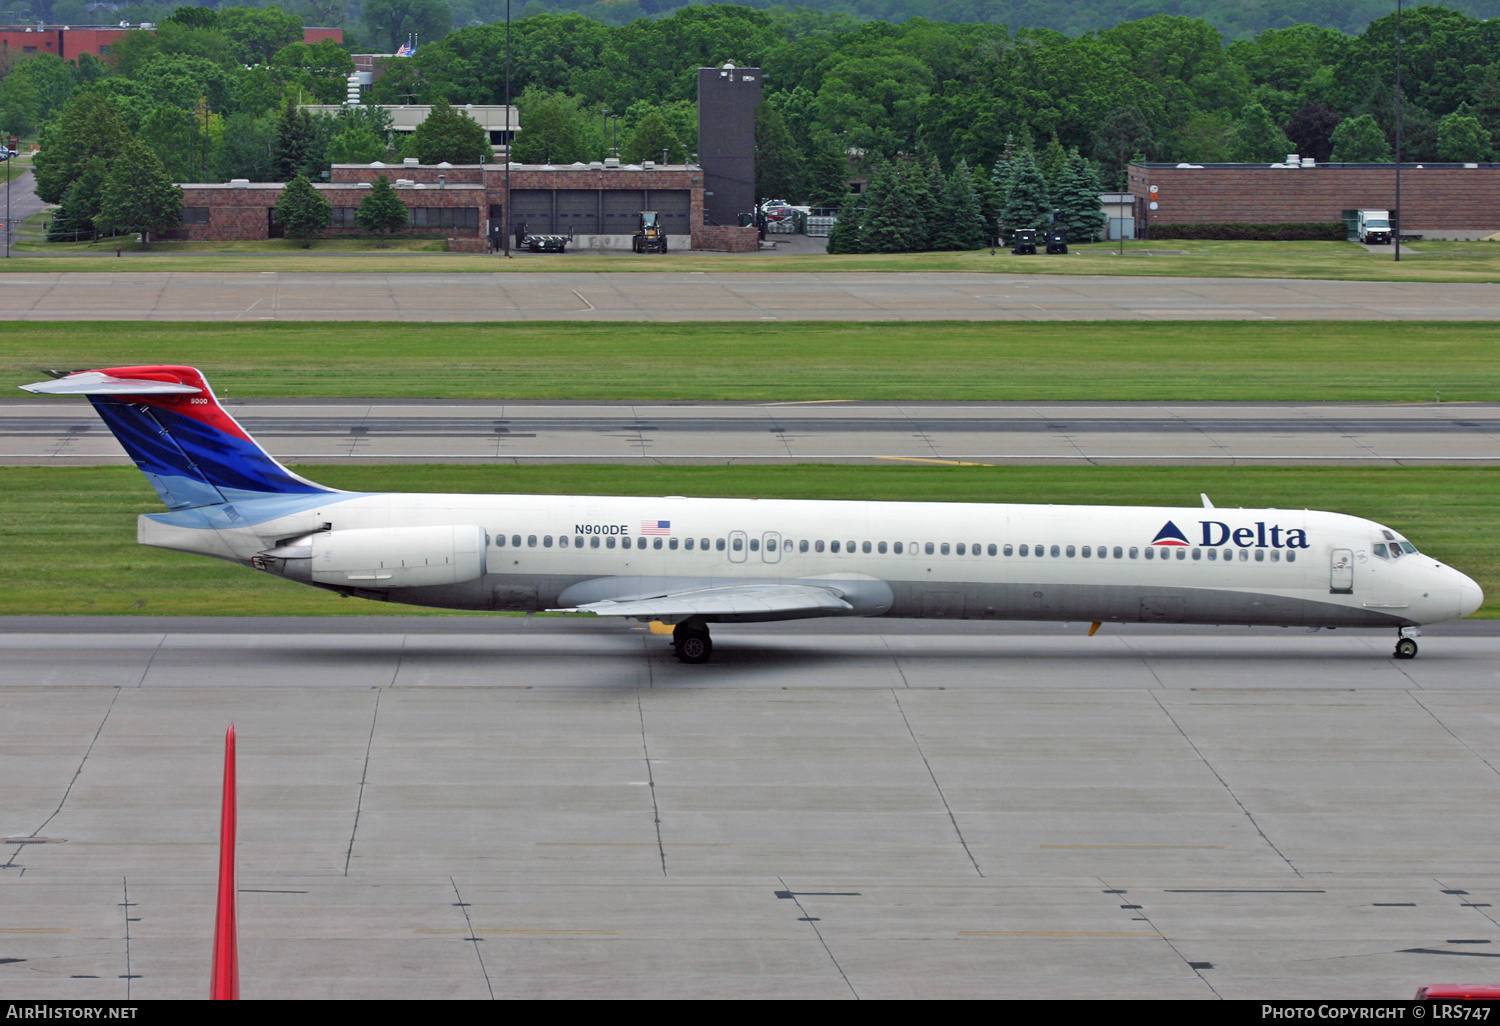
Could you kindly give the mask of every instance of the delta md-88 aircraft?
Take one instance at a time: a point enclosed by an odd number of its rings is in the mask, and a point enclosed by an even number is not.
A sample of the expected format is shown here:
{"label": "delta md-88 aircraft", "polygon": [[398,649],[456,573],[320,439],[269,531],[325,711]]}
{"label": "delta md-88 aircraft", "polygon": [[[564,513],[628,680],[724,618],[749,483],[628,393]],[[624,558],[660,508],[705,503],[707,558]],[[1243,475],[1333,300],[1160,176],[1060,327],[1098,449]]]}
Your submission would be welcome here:
{"label": "delta md-88 aircraft", "polygon": [[48,396],[86,395],[169,509],[137,519],[141,544],[211,556],[349,596],[424,606],[472,610],[588,612],[671,624],[677,658],[705,663],[713,652],[708,625],[840,616],[1078,621],[1123,622],[1390,628],[1397,634],[1395,657],[1412,658],[1420,625],[1463,617],[1480,607],[1483,593],[1473,579],[1425,555],[1391,527],[1332,512],[1262,509],[1176,508],[998,504],[348,492],[324,487],[293,473],[267,454],[219,404],[199,370],[177,366],[140,366],[76,372],[23,389]]}

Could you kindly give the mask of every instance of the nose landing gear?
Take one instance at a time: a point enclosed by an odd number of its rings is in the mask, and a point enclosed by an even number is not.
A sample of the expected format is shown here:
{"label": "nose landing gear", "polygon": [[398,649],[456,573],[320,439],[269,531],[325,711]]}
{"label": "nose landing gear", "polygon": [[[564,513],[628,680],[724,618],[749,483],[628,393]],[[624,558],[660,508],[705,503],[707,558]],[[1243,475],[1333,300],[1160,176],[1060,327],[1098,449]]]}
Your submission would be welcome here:
{"label": "nose landing gear", "polygon": [[675,626],[673,633],[673,642],[677,658],[684,663],[693,664],[707,663],[712,654],[713,646],[707,625],[701,622],[685,621]]}
{"label": "nose landing gear", "polygon": [[1397,659],[1412,659],[1418,654],[1418,646],[1415,637],[1419,634],[1419,630],[1415,628],[1402,628],[1399,633],[1394,652],[1393,657]]}

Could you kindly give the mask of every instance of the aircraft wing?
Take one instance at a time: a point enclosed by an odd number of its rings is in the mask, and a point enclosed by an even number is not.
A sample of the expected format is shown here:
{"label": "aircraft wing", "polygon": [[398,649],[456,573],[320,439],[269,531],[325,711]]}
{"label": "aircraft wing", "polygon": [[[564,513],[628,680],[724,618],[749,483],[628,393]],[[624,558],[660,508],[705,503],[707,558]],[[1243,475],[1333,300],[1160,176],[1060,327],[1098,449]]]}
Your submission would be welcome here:
{"label": "aircraft wing", "polygon": [[691,616],[770,616],[781,618],[804,616],[835,615],[852,611],[852,606],[832,590],[810,585],[786,584],[738,584],[729,586],[678,591],[655,596],[645,596],[585,603],[562,611],[592,612],[599,615],[679,619]]}

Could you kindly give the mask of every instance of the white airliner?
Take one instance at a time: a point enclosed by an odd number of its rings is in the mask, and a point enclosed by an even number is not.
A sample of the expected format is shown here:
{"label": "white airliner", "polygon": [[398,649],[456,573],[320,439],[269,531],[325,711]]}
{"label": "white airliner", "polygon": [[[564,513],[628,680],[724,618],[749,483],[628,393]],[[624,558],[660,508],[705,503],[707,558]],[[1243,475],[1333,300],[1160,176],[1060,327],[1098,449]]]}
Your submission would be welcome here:
{"label": "white airliner", "polygon": [[1393,628],[1396,658],[1412,658],[1420,625],[1466,616],[1480,607],[1483,593],[1471,578],[1423,554],[1392,528],[1345,514],[1300,510],[1196,508],[571,496],[345,492],[309,482],[272,459],[220,405],[196,368],[150,365],[78,372],[23,388],[39,395],[86,395],[170,510],[138,517],[141,544],[222,558],[275,575],[361,598],[454,609],[586,612],[673,624],[676,655],[687,663],[704,663],[712,653],[709,624],[842,616],[1125,622]]}

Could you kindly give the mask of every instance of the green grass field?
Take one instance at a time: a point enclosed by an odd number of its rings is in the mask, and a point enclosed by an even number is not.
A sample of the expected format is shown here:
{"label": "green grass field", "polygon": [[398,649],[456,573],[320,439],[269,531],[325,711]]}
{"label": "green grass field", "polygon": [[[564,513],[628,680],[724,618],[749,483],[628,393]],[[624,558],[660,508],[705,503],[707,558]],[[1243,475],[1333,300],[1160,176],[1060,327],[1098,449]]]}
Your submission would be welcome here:
{"label": "green grass field", "polygon": [[2,262],[0,272],[41,273],[106,270],[100,260],[111,260],[108,270],[229,273],[233,272],[498,273],[550,271],[589,273],[604,271],[657,272],[962,271],[1030,274],[1301,278],[1388,281],[1489,282],[1500,280],[1500,245],[1480,243],[1422,243],[1396,263],[1389,252],[1372,253],[1354,244],[1333,242],[1255,242],[1172,240],[1127,243],[1123,255],[1110,244],[1075,245],[1068,256],[1012,256],[1007,250],[885,255],[836,255],[775,252],[732,254],[687,251],[647,256],[628,253],[573,252],[561,256],[523,254],[509,260],[490,255],[413,251],[396,247],[383,252],[356,242],[316,242],[310,251],[280,240],[250,243],[159,243],[142,253],[133,243],[117,262],[113,243],[82,251],[70,245],[28,246],[28,253]]}
{"label": "green grass field", "polygon": [[1495,324],[1469,322],[1275,322],[612,324],[555,322],[502,324],[285,323],[33,323],[0,339],[0,391],[41,379],[46,368],[75,369],[150,363],[185,363],[202,368],[220,394],[235,397],[388,397],[524,399],[809,401],[814,400],[1258,400],[1431,402],[1500,400],[1500,359],[1495,359]]}
{"label": "green grass field", "polygon": [[[320,482],[351,489],[444,492],[508,492],[766,497],[1177,505],[1198,506],[1198,493],[1207,492],[1218,506],[1308,507],[1346,512],[1387,523],[1403,531],[1424,551],[1470,574],[1485,588],[1487,601],[1479,616],[1500,617],[1500,471],[1487,469],[1271,468],[872,467],[815,465],[785,467],[445,467],[301,467],[300,472]],[[423,610],[336,597],[212,559],[142,547],[135,543],[135,515],[162,510],[153,492],[135,468],[0,468],[0,614],[409,615]]]}

